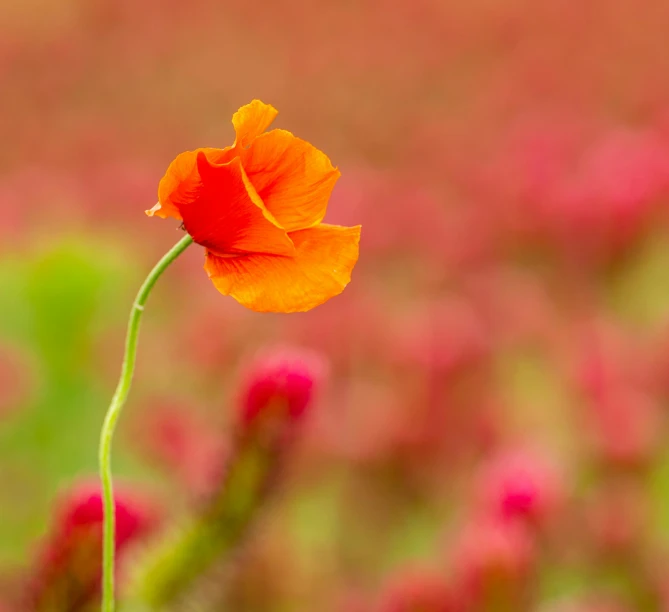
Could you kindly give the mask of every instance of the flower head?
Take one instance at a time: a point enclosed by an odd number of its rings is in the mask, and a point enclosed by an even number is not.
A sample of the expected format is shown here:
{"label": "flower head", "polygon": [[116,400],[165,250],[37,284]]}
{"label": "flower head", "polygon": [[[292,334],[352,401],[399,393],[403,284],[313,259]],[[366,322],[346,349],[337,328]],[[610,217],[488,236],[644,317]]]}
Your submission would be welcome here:
{"label": "flower head", "polygon": [[[60,502],[52,529],[43,544],[37,562],[37,567],[30,586],[28,608],[32,610],[82,610],[94,600],[100,587],[103,513],[102,495],[97,485],[84,484],[70,491]],[[122,489],[118,493],[115,501],[116,529],[115,539],[116,551],[121,557],[129,545],[146,537],[158,523],[158,512],[148,501]]]}
{"label": "flower head", "polygon": [[323,377],[326,367],[317,354],[305,350],[287,349],[278,349],[261,356],[255,360],[248,374],[242,393],[240,410],[242,421],[249,425],[267,416],[267,412],[274,413],[279,412],[290,421],[300,420],[310,405],[315,389]]}
{"label": "flower head", "polygon": [[504,520],[520,520],[538,527],[543,527],[555,516],[563,501],[565,494],[564,485],[560,472],[547,456],[530,449],[517,448],[500,454],[492,458],[483,468],[475,484],[479,498],[480,510],[494,517]]}
{"label": "flower head", "polygon": [[331,191],[340,174],[324,153],[287,131],[278,129],[265,132],[278,113],[272,106],[255,100],[237,111],[232,118],[237,140],[225,149],[202,148],[180,154],[170,165],[159,186],[159,202],[146,214],[179,219],[195,242],[206,248],[205,269],[217,289],[225,295],[230,295],[246,307],[257,311],[292,312],[309,310],[341,292],[350,280],[352,270],[358,258],[360,227],[341,227],[322,223]]}

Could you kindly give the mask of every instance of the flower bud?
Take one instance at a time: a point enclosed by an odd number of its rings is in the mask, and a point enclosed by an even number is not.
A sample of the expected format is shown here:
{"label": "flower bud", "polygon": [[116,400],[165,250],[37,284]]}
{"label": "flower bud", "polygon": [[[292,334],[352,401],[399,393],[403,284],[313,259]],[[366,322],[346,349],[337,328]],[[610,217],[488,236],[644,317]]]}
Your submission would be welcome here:
{"label": "flower bud", "polygon": [[325,369],[323,361],[314,353],[305,350],[287,349],[278,349],[259,356],[251,365],[242,388],[240,403],[240,415],[242,424],[253,428],[259,421],[273,418],[295,422],[301,419],[310,405],[315,388],[322,377]]}
{"label": "flower bud", "polygon": [[556,514],[564,499],[564,486],[561,476],[556,467],[544,455],[524,449],[517,449],[493,457],[483,469],[476,484],[479,505],[485,514],[505,520],[521,520],[540,528],[545,526]]}
{"label": "flower bud", "polygon": [[[34,573],[28,588],[26,608],[31,611],[69,610],[73,612],[86,609],[99,595],[101,575],[103,508],[102,496],[98,485],[86,484],[73,489],[60,501],[51,530],[42,545],[36,561]],[[147,502],[122,489],[116,492],[115,506],[116,516],[116,551],[118,560],[123,561],[123,555],[131,544],[146,537],[157,523],[157,512]]]}
{"label": "flower bud", "polygon": [[323,365],[312,353],[283,349],[259,357],[250,368],[240,394],[237,430],[226,456],[221,475],[209,495],[198,508],[196,514],[147,558],[139,569],[131,589],[131,602],[148,610],[162,610],[178,605],[217,564],[242,546],[251,528],[282,477],[286,458],[292,449],[298,422],[302,420],[310,406],[314,388],[322,373]]}

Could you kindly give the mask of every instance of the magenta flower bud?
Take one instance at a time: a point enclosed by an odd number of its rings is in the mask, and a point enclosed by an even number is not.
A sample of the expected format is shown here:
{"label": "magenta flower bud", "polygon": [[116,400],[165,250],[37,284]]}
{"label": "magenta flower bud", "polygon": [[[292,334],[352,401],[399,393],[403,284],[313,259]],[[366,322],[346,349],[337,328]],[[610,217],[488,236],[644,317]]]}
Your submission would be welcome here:
{"label": "magenta flower bud", "polygon": [[210,494],[204,499],[191,523],[182,527],[179,534],[169,539],[140,567],[135,589],[130,595],[150,610],[167,610],[196,585],[200,577],[241,546],[254,522],[283,476],[285,463],[294,445],[299,428],[295,426],[309,410],[315,388],[320,380],[324,369],[322,361],[308,351],[276,349],[257,358],[250,367],[240,393],[235,436],[225,454],[223,469]]}
{"label": "magenta flower bud", "polygon": [[484,467],[476,484],[479,505],[485,514],[503,519],[521,520],[540,528],[546,526],[557,513],[563,503],[565,494],[562,476],[556,466],[543,454],[525,449],[518,449],[497,455]]}
{"label": "magenta flower bud", "polygon": [[259,356],[251,366],[242,389],[240,408],[241,422],[247,425],[255,424],[259,419],[266,419],[270,413],[275,417],[287,417],[292,421],[299,421],[310,406],[315,389],[325,374],[325,364],[318,355],[310,351],[293,349],[277,349]]}
{"label": "magenta flower bud", "polygon": [[[98,595],[100,587],[101,573],[103,506],[99,485],[85,484],[70,491],[59,503],[51,529],[41,547],[27,593],[27,610],[69,610],[74,611],[85,610]],[[145,537],[157,523],[158,514],[148,502],[122,489],[116,493],[116,549],[120,562],[129,545]]]}

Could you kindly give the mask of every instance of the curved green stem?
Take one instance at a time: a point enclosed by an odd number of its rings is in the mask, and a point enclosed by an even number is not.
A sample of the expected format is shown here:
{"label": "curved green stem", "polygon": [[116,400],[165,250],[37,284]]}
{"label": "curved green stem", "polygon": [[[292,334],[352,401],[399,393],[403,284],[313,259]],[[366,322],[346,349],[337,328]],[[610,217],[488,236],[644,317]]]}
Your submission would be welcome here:
{"label": "curved green stem", "polygon": [[103,540],[102,612],[113,612],[115,605],[114,591],[115,523],[115,507],[112,483],[111,450],[113,436],[117,421],[130,389],[134,370],[140,321],[147,298],[158,279],[166,269],[194,240],[187,234],[169,251],[164,256],[151,271],[140,288],[131,311],[128,325],[123,363],[120,378],[102,427],[99,449],[99,465],[103,496],[104,517]]}

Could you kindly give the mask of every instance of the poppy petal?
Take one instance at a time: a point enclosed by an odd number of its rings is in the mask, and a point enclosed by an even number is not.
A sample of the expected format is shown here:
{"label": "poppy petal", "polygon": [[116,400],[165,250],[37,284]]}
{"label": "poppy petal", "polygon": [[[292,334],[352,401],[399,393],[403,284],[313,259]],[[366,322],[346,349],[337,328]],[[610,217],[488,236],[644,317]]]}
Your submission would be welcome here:
{"label": "poppy petal", "polygon": [[284,130],[275,129],[256,138],[247,150],[240,151],[240,156],[247,175],[267,208],[288,232],[312,227],[320,223],[325,215],[328,201],[333,188],[340,175],[339,169],[334,168],[329,158],[322,152],[309,143]]}
{"label": "poppy petal", "polygon": [[358,258],[359,251],[360,227],[343,227],[323,224],[289,234],[296,247],[295,257],[287,257],[257,254],[235,257],[220,257],[210,252],[206,253],[205,269],[215,286],[222,294],[231,296],[246,307],[259,312],[295,312],[306,311],[341,293],[350,280],[352,270]]}
{"label": "poppy petal", "polygon": [[226,147],[225,149],[209,148],[199,148],[193,151],[188,151],[180,154],[172,161],[160,182],[158,192],[158,203],[149,210],[145,211],[148,216],[158,216],[162,218],[172,217],[178,220],[183,220],[179,211],[180,204],[192,200],[193,194],[199,187],[199,177],[196,171],[197,156],[200,151],[204,152],[211,161],[217,163],[224,161],[232,147]]}
{"label": "poppy petal", "polygon": [[294,246],[287,234],[265,207],[247,177],[237,156],[225,164],[213,163],[210,158],[219,159],[224,156],[226,150],[214,149],[200,149],[195,151],[181,154],[171,165],[159,188],[159,196],[162,209],[154,212],[169,214],[174,211],[183,222],[186,230],[197,243],[217,253],[223,254],[252,252],[290,255],[294,254]]}
{"label": "poppy petal", "polygon": [[253,140],[264,132],[278,115],[278,111],[272,106],[255,99],[250,103],[240,108],[233,116],[232,121],[236,134],[235,146],[244,148],[248,147]]}
{"label": "poppy petal", "polygon": [[199,182],[199,177],[193,171],[196,164],[197,150],[195,151],[188,151],[180,154],[171,162],[159,184],[158,193],[158,203],[149,210],[145,211],[148,216],[158,216],[162,218],[172,217],[181,221],[181,215],[179,211],[179,203],[188,201],[190,193],[197,189]]}

